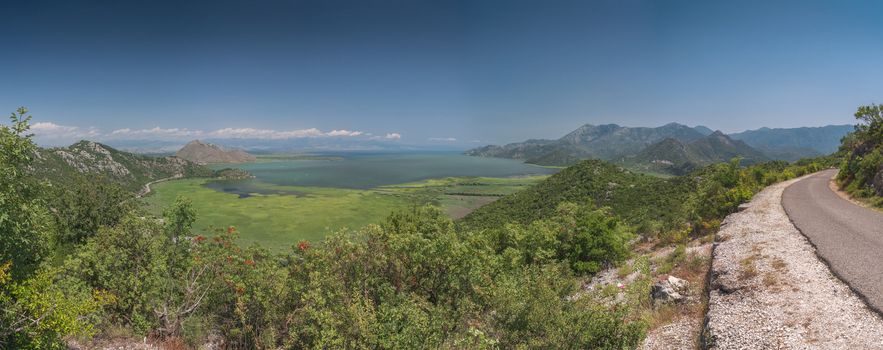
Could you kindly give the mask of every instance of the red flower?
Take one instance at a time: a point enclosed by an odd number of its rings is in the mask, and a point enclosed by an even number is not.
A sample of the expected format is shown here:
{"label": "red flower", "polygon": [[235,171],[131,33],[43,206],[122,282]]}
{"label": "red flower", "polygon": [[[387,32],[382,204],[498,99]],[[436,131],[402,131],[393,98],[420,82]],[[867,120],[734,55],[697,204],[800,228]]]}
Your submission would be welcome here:
{"label": "red flower", "polygon": [[306,251],[310,246],[309,242],[305,241],[300,241],[297,246],[300,251]]}
{"label": "red flower", "polygon": [[202,242],[206,239],[205,237],[201,235],[196,235],[198,236],[194,237],[194,241],[197,243],[201,243]]}
{"label": "red flower", "polygon": [[244,262],[244,264],[251,266],[255,265],[255,264],[254,260],[250,259],[246,259]]}
{"label": "red flower", "polygon": [[230,234],[234,233],[236,229],[235,228],[234,226],[229,226],[227,229],[227,233]]}

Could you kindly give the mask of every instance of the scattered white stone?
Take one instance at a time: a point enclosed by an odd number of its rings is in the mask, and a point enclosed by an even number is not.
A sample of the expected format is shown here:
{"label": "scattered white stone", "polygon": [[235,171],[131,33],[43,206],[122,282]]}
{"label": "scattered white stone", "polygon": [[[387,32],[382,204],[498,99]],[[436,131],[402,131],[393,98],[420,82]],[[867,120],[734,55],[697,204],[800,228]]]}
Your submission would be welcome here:
{"label": "scattered white stone", "polygon": [[713,278],[710,288],[707,337],[709,347],[715,349],[883,349],[883,319],[871,310],[817,258],[815,251],[805,238],[791,223],[781,204],[781,196],[784,189],[797,179],[771,186],[756,195],[743,211],[728,216],[719,232],[711,271]]}

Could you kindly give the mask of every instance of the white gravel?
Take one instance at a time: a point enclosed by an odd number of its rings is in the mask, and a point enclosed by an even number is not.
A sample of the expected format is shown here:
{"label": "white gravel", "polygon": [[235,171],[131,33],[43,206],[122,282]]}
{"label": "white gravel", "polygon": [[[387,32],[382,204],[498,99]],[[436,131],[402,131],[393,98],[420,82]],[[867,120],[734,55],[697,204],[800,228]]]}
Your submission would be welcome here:
{"label": "white gravel", "polygon": [[696,337],[700,330],[702,325],[701,320],[687,317],[681,317],[670,324],[662,326],[649,332],[641,347],[642,350],[680,350],[695,349]]}
{"label": "white gravel", "polygon": [[756,195],[744,211],[728,216],[717,236],[718,244],[714,253],[709,301],[708,328],[710,347],[716,349],[883,349],[883,319],[871,310],[817,258],[815,250],[789,220],[781,205],[782,191],[797,179],[771,186]]}

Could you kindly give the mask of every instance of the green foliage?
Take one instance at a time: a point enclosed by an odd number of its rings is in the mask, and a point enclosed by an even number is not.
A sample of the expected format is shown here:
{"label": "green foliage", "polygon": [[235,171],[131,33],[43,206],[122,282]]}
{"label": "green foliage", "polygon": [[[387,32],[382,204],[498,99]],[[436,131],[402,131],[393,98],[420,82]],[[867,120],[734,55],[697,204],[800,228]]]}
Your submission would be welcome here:
{"label": "green foliage", "polygon": [[27,169],[31,162],[36,147],[28,134],[30,117],[25,108],[19,108],[10,118],[10,125],[0,125],[0,264],[10,262],[12,278],[19,279],[30,275],[48,253],[52,243],[54,229],[51,218],[44,202],[40,199],[43,187],[28,174]]}
{"label": "green foliage", "polygon": [[465,218],[462,223],[465,227],[477,229],[500,227],[511,221],[526,224],[536,220],[553,217],[559,204],[566,202],[597,207],[606,207],[611,215],[617,216],[627,224],[638,228],[641,234],[654,234],[674,227],[683,222],[685,214],[681,206],[695,186],[695,179],[691,177],[681,177],[666,179],[631,172],[615,165],[597,160],[588,160],[567,168],[536,185],[514,194],[504,197],[473,212]]}
{"label": "green foliage", "polygon": [[27,133],[30,119],[25,108],[20,108],[10,117],[11,125],[0,125],[0,348],[43,349],[65,349],[61,341],[64,336],[91,335],[95,313],[108,298],[103,293],[95,292],[59,274],[55,269],[43,263],[57,237],[54,222],[42,199],[46,191],[44,184],[34,180],[29,173],[36,147]]}
{"label": "green foliage", "polygon": [[869,199],[872,204],[883,202],[879,197],[883,197],[883,106],[879,105],[860,106],[854,116],[861,122],[856,127],[855,132],[844,138],[842,143],[841,150],[845,155],[838,175],[838,179],[848,192],[855,196]]}
{"label": "green foliage", "polygon": [[739,205],[750,200],[755,193],[774,183],[786,180],[832,167],[838,160],[834,157],[819,157],[800,160],[791,164],[781,161],[776,161],[754,165],[746,168],[740,167],[738,159],[733,159],[730,163],[713,165],[705,168],[695,174],[699,180],[695,191],[691,193],[690,198],[684,205],[689,214],[688,218],[695,235],[700,235],[717,230],[720,222],[725,216],[736,211]]}
{"label": "green foliage", "polygon": [[769,160],[764,154],[741,141],[731,139],[726,135],[718,131],[708,136],[687,142],[669,138],[653,144],[631,157],[623,158],[622,163],[635,170],[674,175],[685,175],[702,166],[720,162],[724,162],[736,157],[740,158],[743,165],[755,164]]}
{"label": "green foliage", "polygon": [[31,278],[18,282],[11,282],[10,277],[6,272],[10,264],[0,266],[0,322],[0,346],[19,349],[68,349],[62,342],[62,338],[68,336],[91,336],[95,330],[93,326],[101,306],[112,299],[109,295],[99,292],[94,292],[71,281],[57,278],[58,272],[52,269],[43,269]]}
{"label": "green foliage", "polygon": [[502,198],[473,212],[462,221],[461,226],[471,229],[483,229],[497,232],[509,222],[525,224],[541,219],[562,220],[555,217],[556,209],[561,203],[570,202],[606,208],[608,216],[614,216],[635,229],[642,237],[651,239],[658,238],[665,242],[682,242],[691,237],[697,237],[717,229],[721,220],[737,209],[739,205],[750,200],[756,192],[771,184],[831,167],[839,162],[836,156],[800,160],[791,164],[783,161],[775,161],[743,167],[740,159],[734,158],[728,163],[713,164],[683,176],[665,179],[634,173],[603,161],[590,160],[574,165],[523,191]]}
{"label": "green foliage", "polygon": [[630,248],[629,240],[634,237],[630,230],[615,217],[602,210],[592,210],[586,207],[579,207],[570,203],[564,203],[558,206],[558,215],[551,220],[559,225],[558,242],[558,257],[562,260],[567,262],[576,273],[585,274],[593,274],[624,260],[629,254]]}
{"label": "green foliage", "polygon": [[[569,261],[559,265],[557,254],[567,246],[557,242],[559,227],[550,220],[524,226],[513,224],[497,236],[459,230],[443,212],[433,207],[417,207],[391,215],[382,225],[370,225],[360,230],[338,232],[327,237],[323,244],[314,247],[305,242],[299,243],[290,254],[280,257],[255,247],[243,249],[234,244],[236,230],[228,230],[211,239],[194,236],[192,254],[213,266],[216,278],[195,321],[206,320],[217,326],[229,346],[240,348],[528,348],[534,347],[621,348],[633,347],[641,339],[644,325],[626,320],[629,308],[612,310],[589,299],[572,302],[566,299],[578,290],[569,271]],[[601,218],[603,212],[565,205],[574,228],[561,237],[581,237],[601,229],[622,229],[619,224]],[[604,254],[597,257],[587,255],[582,259],[612,259]],[[544,232],[543,237],[533,240],[531,232]],[[543,247],[534,249],[529,242],[535,242]]]}
{"label": "green foliage", "polygon": [[636,347],[643,337],[645,325],[641,323],[623,322],[628,315],[628,308],[609,309],[593,301],[589,298],[568,299],[573,293],[573,282],[569,279],[567,270],[555,265],[526,267],[500,276],[490,298],[490,302],[494,311],[488,334],[498,334],[500,349],[624,349]]}
{"label": "green foliage", "polygon": [[223,168],[225,169],[215,170],[212,173],[212,177],[215,178],[225,180],[240,180],[253,178],[255,176],[250,173],[244,170],[237,168]]}
{"label": "green foliage", "polygon": [[69,180],[65,186],[53,186],[50,197],[47,201],[52,210],[59,232],[61,241],[67,243],[82,243],[87,238],[95,234],[100,227],[107,227],[116,225],[129,212],[134,209],[134,202],[129,200],[134,196],[126,190],[101,176],[87,176],[80,174],[74,174]]}
{"label": "green foliage", "polygon": [[160,296],[160,289],[164,282],[162,278],[166,269],[165,252],[169,250],[164,245],[162,226],[157,221],[129,214],[116,227],[102,228],[81,247],[78,252],[65,263],[68,273],[95,289],[104,290],[116,297],[116,302],[107,307],[108,322],[132,326],[136,332],[143,334],[155,325],[152,315],[152,305]]}

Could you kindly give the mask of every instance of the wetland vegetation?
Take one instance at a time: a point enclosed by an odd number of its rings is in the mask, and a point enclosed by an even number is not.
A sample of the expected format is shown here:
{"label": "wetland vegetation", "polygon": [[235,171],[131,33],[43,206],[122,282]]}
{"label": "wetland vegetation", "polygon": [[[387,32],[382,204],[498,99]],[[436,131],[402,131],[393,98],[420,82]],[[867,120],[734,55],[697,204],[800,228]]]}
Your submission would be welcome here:
{"label": "wetland vegetation", "polygon": [[[538,182],[557,169],[526,165],[513,160],[476,158],[447,153],[413,154],[364,154],[312,156],[306,160],[303,155],[259,157],[259,162],[233,165],[256,177],[231,180],[199,178],[170,181],[155,185],[152,194],[144,199],[149,211],[158,215],[179,196],[187,197],[201,215],[193,227],[210,231],[212,224],[222,223],[235,226],[243,232],[239,239],[240,244],[257,243],[275,250],[286,249],[299,240],[320,241],[327,233],[346,228],[358,228],[385,217],[394,211],[427,204],[437,205],[452,218],[460,218],[479,207]],[[227,168],[228,164],[217,164],[214,168]]]}

